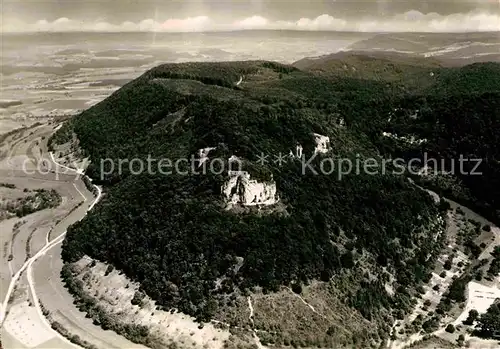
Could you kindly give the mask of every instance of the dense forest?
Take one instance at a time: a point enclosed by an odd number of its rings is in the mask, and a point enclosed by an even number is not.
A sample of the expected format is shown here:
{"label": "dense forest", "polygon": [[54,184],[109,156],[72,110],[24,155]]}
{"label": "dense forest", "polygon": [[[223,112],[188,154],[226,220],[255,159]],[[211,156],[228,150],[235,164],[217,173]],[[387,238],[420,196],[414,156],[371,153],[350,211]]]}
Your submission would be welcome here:
{"label": "dense forest", "polygon": [[[63,247],[63,259],[71,263],[86,255],[110,263],[141,284],[143,290],[166,309],[175,308],[205,321],[212,317],[223,295],[260,286],[267,292],[278,290],[281,285],[307,284],[313,280],[327,281],[339,274],[364,268],[373,272],[383,267],[395,277],[395,295],[385,292],[383,283],[364,276],[352,281],[354,291],[346,302],[369,319],[381,319],[386,310],[408,310],[413,287],[428,279],[442,243],[429,228],[445,208],[436,206],[430,196],[400,175],[359,173],[345,176],[304,174],[301,159],[290,160],[280,165],[272,161],[272,155],[287,154],[299,142],[310,157],[315,147],[313,133],[330,136],[330,153],[315,158],[309,165],[319,171],[325,156],[352,160],[398,156],[408,158],[428,153],[448,160],[459,154],[485,158],[483,178],[459,177],[470,196],[462,197],[493,217],[498,209],[498,158],[500,75],[498,65],[478,65],[462,68],[436,70],[436,77],[422,89],[400,80],[382,81],[315,73],[275,63],[258,61],[227,63],[197,63],[159,66],[126,85],[107,99],[67,122],[51,141],[55,143],[69,139],[70,132],[76,133],[83,151],[92,161],[87,173],[96,182],[106,186],[106,196],[85,219],[69,228]],[[281,202],[265,209],[237,212],[223,209],[221,187],[228,173],[199,175],[131,174],[129,170],[101,172],[101,159],[188,158],[203,147],[218,147],[210,156],[227,160],[233,154],[245,160],[246,169],[256,178],[275,180]],[[425,138],[429,141],[416,146],[403,145],[382,135],[382,131]],[[263,165],[256,164],[260,153],[271,155],[271,161]],[[236,88],[235,83],[242,75],[245,82]],[[241,268],[236,268],[238,257],[244,259]],[[428,71],[424,69],[414,73],[424,74],[429,81]],[[417,108],[419,117],[411,117]]]}

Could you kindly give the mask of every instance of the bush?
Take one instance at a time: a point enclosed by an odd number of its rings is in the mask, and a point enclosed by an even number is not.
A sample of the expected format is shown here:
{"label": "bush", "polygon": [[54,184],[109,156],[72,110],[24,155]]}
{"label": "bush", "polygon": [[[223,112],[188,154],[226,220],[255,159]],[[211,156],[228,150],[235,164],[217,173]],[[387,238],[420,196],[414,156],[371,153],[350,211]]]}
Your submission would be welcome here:
{"label": "bush", "polygon": [[107,276],[114,270],[114,266],[110,264],[107,267],[107,268],[105,272],[105,276]]}
{"label": "bush", "polygon": [[482,272],[480,271],[479,270],[475,276],[475,280],[477,281],[481,281],[483,278]]}
{"label": "bush", "polygon": [[140,305],[145,296],[142,292],[138,291],[137,290],[134,294],[133,299],[132,297],[131,304],[134,305]]}
{"label": "bush", "polygon": [[491,230],[491,226],[487,224],[485,225],[484,225],[482,229],[487,232],[490,232]]}
{"label": "bush", "polygon": [[444,266],[443,266],[445,270],[450,270],[452,266],[452,262],[449,258],[444,264]]}
{"label": "bush", "polygon": [[447,330],[445,331],[449,333],[453,333],[455,332],[455,328],[452,324],[448,324],[445,330]]}
{"label": "bush", "polygon": [[292,291],[296,293],[297,294],[301,294],[302,292],[302,287],[300,283],[296,282],[295,282],[293,283],[292,283],[291,287]]}

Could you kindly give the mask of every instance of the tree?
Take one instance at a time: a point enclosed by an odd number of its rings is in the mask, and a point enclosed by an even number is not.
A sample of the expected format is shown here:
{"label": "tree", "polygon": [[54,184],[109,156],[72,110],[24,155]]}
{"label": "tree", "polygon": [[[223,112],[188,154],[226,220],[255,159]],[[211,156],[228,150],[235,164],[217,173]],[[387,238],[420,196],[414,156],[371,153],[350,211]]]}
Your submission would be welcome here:
{"label": "tree", "polygon": [[105,276],[107,276],[114,270],[114,266],[110,264],[107,267],[105,272]]}
{"label": "tree", "polygon": [[298,294],[301,294],[302,292],[302,287],[300,283],[301,282],[296,282],[292,283],[291,287],[292,291]]}
{"label": "tree", "polygon": [[131,300],[131,304],[134,305],[140,305],[145,296],[142,292],[138,291],[137,290],[134,294],[133,298]]}
{"label": "tree", "polygon": [[491,253],[494,258],[500,259],[500,246],[496,246],[493,251],[492,253]]}
{"label": "tree", "polygon": [[452,324],[448,324],[445,330],[447,330],[445,331],[449,333],[453,333],[455,332],[455,328]]}
{"label": "tree", "polygon": [[482,229],[487,232],[490,232],[491,230],[491,226],[487,224],[485,225],[484,225]]}
{"label": "tree", "polygon": [[475,280],[477,281],[481,281],[483,277],[482,272],[483,271],[478,271],[475,276]]}
{"label": "tree", "polygon": [[500,308],[499,304],[492,304],[485,314],[481,315],[478,320],[478,327],[482,336],[489,337],[493,337],[495,334],[500,333]]}
{"label": "tree", "polygon": [[451,209],[451,207],[450,203],[446,200],[442,200],[444,199],[440,200],[438,206],[440,211],[446,212],[447,211]]}
{"label": "tree", "polygon": [[464,278],[458,278],[453,281],[449,288],[449,292],[448,297],[450,300],[454,300],[457,302],[464,302],[466,299],[466,292],[467,284],[470,280],[469,279],[471,278],[468,277]]}
{"label": "tree", "polygon": [[352,252],[348,251],[342,255],[341,260],[342,267],[349,269],[353,267],[354,265],[354,261],[353,257]]}
{"label": "tree", "polygon": [[327,329],[327,332],[326,332],[328,336],[332,336],[335,335],[336,331],[335,327],[331,326]]}
{"label": "tree", "polygon": [[435,331],[439,328],[439,319],[436,317],[432,317],[432,318],[428,320],[423,323],[422,327],[426,333],[431,333]]}
{"label": "tree", "polygon": [[445,270],[450,270],[452,266],[452,263],[451,259],[448,259],[444,264],[444,266],[443,266]]}
{"label": "tree", "polygon": [[473,309],[469,312],[467,319],[463,322],[466,325],[472,325],[477,318],[478,318],[479,314],[477,310]]}

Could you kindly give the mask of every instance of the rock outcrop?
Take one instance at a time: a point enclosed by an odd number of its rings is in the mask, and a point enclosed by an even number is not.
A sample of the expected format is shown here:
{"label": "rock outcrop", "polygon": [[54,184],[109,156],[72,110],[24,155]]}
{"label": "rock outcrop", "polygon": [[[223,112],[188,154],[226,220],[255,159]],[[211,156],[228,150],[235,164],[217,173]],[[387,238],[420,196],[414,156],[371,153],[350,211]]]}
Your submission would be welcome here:
{"label": "rock outcrop", "polygon": [[278,202],[277,190],[276,183],[272,180],[268,182],[260,182],[250,178],[250,174],[245,171],[233,171],[229,173],[230,179],[222,186],[221,190],[229,206],[236,204],[239,204],[245,206],[254,206],[261,205],[265,206],[272,205]]}
{"label": "rock outcrop", "polygon": [[208,154],[211,153],[209,152],[216,149],[216,147],[206,147],[208,148],[203,148],[198,150],[199,165],[197,166],[201,166],[208,158]]}
{"label": "rock outcrop", "polygon": [[292,158],[302,158],[303,154],[303,149],[302,145],[298,144],[297,143],[295,154],[291,149],[289,155]]}
{"label": "rock outcrop", "polygon": [[323,153],[323,154],[328,152],[330,147],[330,141],[329,137],[315,133],[314,134],[316,144],[315,153]]}
{"label": "rock outcrop", "polygon": [[391,138],[398,141],[401,141],[408,144],[413,145],[417,144],[418,145],[425,143],[429,140],[425,139],[418,139],[414,136],[413,135],[409,136],[398,136],[397,134],[393,134],[388,132],[384,132],[381,134],[385,137]]}

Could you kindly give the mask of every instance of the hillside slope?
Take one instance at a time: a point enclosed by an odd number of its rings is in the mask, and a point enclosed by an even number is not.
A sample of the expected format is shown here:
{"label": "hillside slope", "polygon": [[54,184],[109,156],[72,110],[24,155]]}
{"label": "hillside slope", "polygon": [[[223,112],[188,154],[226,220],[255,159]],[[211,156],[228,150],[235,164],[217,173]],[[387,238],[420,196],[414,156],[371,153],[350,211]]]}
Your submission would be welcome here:
{"label": "hillside slope", "polygon": [[[382,171],[381,154],[420,154],[422,148],[396,147],[381,136],[388,114],[398,105],[414,97],[385,81],[316,74],[271,62],[257,61],[226,63],[194,63],[158,66],[128,84],[107,99],[66,123],[51,141],[53,145],[67,141],[74,132],[83,151],[92,161],[87,173],[108,188],[105,197],[92,213],[70,229],[64,242],[63,257],[66,262],[76,262],[86,255],[112,264],[141,285],[142,289],[166,309],[176,308],[203,321],[226,318],[237,328],[247,327],[236,304],[250,292],[263,301],[262,309],[274,305],[257,326],[268,324],[262,339],[277,346],[305,346],[366,348],[379,345],[387,336],[392,319],[410,309],[416,286],[427,280],[442,243],[439,237],[441,212],[427,193],[413,186],[402,176]],[[297,293],[304,292],[323,304],[321,308],[332,315],[310,317],[311,327],[303,328],[303,320],[279,321],[285,303],[280,305],[281,289],[289,286]],[[138,172],[128,168],[110,170],[121,159],[148,161],[148,157],[155,159],[196,159],[195,166],[185,160],[170,174]],[[355,163],[369,158],[378,159],[374,170],[347,173],[347,159]],[[236,155],[254,183],[242,174],[228,172],[229,158]],[[489,103],[497,97],[478,90],[478,94]],[[300,144],[304,159],[280,155],[298,152]],[[441,83],[431,83],[428,91],[442,89]],[[288,313],[301,313],[298,303]],[[207,171],[199,173],[200,157]],[[340,311],[348,317],[339,319],[335,314]],[[453,71],[461,78],[470,74]],[[444,100],[432,101],[433,108]],[[422,135],[431,131],[421,126]]]}
{"label": "hillside slope", "polygon": [[[329,79],[336,85],[350,81],[366,81],[372,92],[363,94],[357,92],[339,102],[347,123],[369,137],[372,144],[385,156],[401,156],[407,159],[418,158],[422,167],[424,157],[437,160],[438,165],[433,167],[441,172],[455,172],[452,180],[442,178],[426,180],[426,184],[446,196],[473,207],[493,221],[500,223],[499,183],[500,173],[500,154],[497,146],[500,133],[500,64],[491,62],[470,64],[462,67],[449,67],[447,63],[432,58],[424,59],[395,54],[374,53],[370,54],[340,53],[314,60],[305,59],[293,64],[323,79]],[[426,140],[421,145],[410,145],[400,141],[405,137]],[[464,158],[464,171],[459,170],[460,155]],[[373,88],[374,83],[385,84],[383,88]],[[398,135],[399,141],[384,134]],[[474,172],[479,175],[470,175],[479,162]]]}

